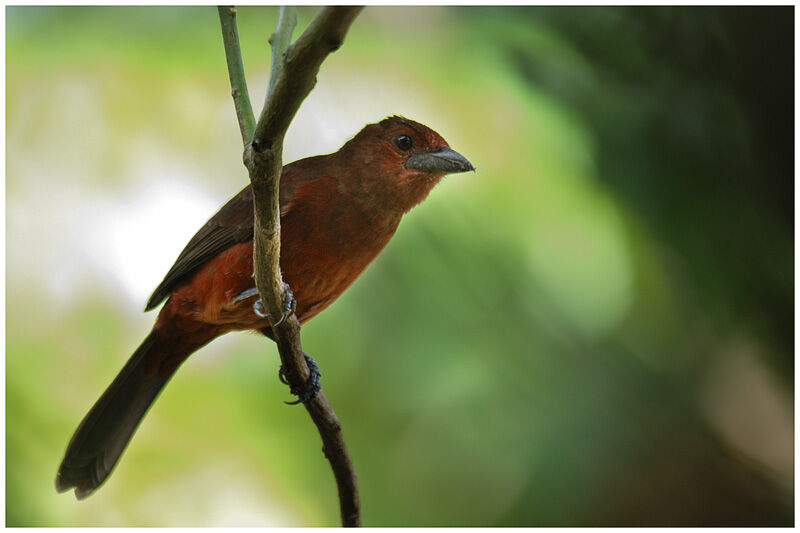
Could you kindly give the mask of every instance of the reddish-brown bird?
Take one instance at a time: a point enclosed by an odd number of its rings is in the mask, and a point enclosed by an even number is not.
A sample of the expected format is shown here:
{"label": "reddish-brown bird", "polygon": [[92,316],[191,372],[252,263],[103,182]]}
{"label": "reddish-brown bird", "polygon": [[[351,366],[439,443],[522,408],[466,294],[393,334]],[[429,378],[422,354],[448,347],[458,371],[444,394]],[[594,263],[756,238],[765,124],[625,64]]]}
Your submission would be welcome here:
{"label": "reddish-brown bird", "polygon": [[[450,148],[441,136],[422,124],[397,116],[367,126],[336,153],[299,160],[283,168],[280,185],[281,231],[281,271],[294,293],[298,320],[304,323],[332,303],[355,279],[387,244],[404,214],[423,200],[445,174],[475,170],[468,160]],[[257,295],[253,289],[253,216],[252,193],[249,185],[219,210],[189,242],[147,303],[148,311],[167,299],[152,330],[86,416],[70,441],[55,481],[58,492],[74,489],[79,500],[89,495],[107,479],[148,408],[178,367],[192,353],[216,337],[233,330],[257,330],[271,337],[270,322],[253,310]]]}

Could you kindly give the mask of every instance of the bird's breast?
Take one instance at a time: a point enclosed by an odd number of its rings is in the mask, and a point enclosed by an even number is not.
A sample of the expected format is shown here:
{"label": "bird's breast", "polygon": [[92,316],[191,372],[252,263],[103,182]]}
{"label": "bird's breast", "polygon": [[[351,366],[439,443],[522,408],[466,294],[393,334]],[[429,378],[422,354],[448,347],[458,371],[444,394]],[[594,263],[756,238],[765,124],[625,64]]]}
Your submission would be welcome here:
{"label": "bird's breast", "polygon": [[291,286],[298,304],[297,314],[301,322],[309,319],[332,303],[358,276],[386,245],[397,227],[396,223],[377,223],[356,209],[335,212],[319,208],[315,214],[301,211],[288,213],[282,222],[282,238],[281,267],[284,278]]}

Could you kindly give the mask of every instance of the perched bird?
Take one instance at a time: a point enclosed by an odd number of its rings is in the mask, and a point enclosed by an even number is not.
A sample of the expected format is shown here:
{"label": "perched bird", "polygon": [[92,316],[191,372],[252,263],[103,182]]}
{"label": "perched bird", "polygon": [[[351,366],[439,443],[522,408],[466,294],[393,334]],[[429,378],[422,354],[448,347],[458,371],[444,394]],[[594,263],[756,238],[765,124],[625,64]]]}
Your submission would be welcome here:
{"label": "perched bird", "polygon": [[[440,135],[424,125],[396,115],[365,127],[336,153],[302,159],[283,167],[280,183],[281,235],[280,271],[294,294],[294,312],[302,324],[330,305],[341,294],[388,243],[404,214],[424,199],[445,174],[474,170],[471,162],[450,147]],[[74,488],[78,500],[87,497],[106,480],[148,409],[179,366],[195,351],[220,335],[235,330],[257,330],[271,338],[270,320],[260,311],[253,279],[253,237],[254,219],[251,187],[247,187],[225,204],[189,242],[145,306],[150,311],[166,299],[153,328],[133,355],[82,421],[68,445],[55,482],[59,493]]]}

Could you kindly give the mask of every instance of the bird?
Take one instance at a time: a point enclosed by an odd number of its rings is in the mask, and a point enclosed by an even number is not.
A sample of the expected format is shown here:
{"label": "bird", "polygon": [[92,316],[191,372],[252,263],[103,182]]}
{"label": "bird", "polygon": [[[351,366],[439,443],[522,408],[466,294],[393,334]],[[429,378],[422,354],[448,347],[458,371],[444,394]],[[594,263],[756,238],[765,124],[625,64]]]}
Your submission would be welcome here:
{"label": "bird", "polygon": [[[279,189],[281,251],[279,265],[292,297],[286,308],[303,324],[330,305],[349,286],[388,243],[404,214],[423,201],[445,175],[476,170],[468,159],[452,149],[437,132],[418,122],[396,115],[366,126],[334,153],[305,158],[282,167]],[[63,492],[73,489],[78,500],[88,497],[107,480],[147,411],[181,364],[193,353],[218,336],[232,331],[255,330],[272,339],[270,319],[263,311],[253,279],[253,243],[254,217],[252,191],[249,185],[227,202],[189,241],[146,304],[145,312],[154,309],[165,301],[149,334],[82,420],[68,444],[56,477],[56,491]],[[313,361],[307,357],[312,374],[319,372]],[[306,402],[319,387],[300,396]]]}

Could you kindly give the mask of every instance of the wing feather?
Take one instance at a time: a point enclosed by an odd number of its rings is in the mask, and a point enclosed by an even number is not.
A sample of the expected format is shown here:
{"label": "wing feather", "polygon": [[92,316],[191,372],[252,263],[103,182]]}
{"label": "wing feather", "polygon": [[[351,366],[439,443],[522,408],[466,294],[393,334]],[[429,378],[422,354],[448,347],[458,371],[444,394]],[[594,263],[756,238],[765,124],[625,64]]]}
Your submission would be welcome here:
{"label": "wing feather", "polygon": [[245,242],[253,238],[253,221],[252,192],[249,185],[230,200],[195,234],[182,251],[173,265],[148,301],[145,310],[150,310],[159,305],[169,294],[174,286],[209,260],[234,244]]}
{"label": "wing feather", "polygon": [[[149,311],[159,305],[170,293],[175,286],[215,256],[234,245],[252,240],[253,236],[254,218],[251,187],[248,185],[221,208],[192,238],[180,254],[174,264],[148,300],[145,311]],[[281,178],[280,205],[282,218],[290,208],[295,188],[300,184],[317,178],[325,165],[325,160],[330,156],[316,156],[293,163],[284,167]]]}

